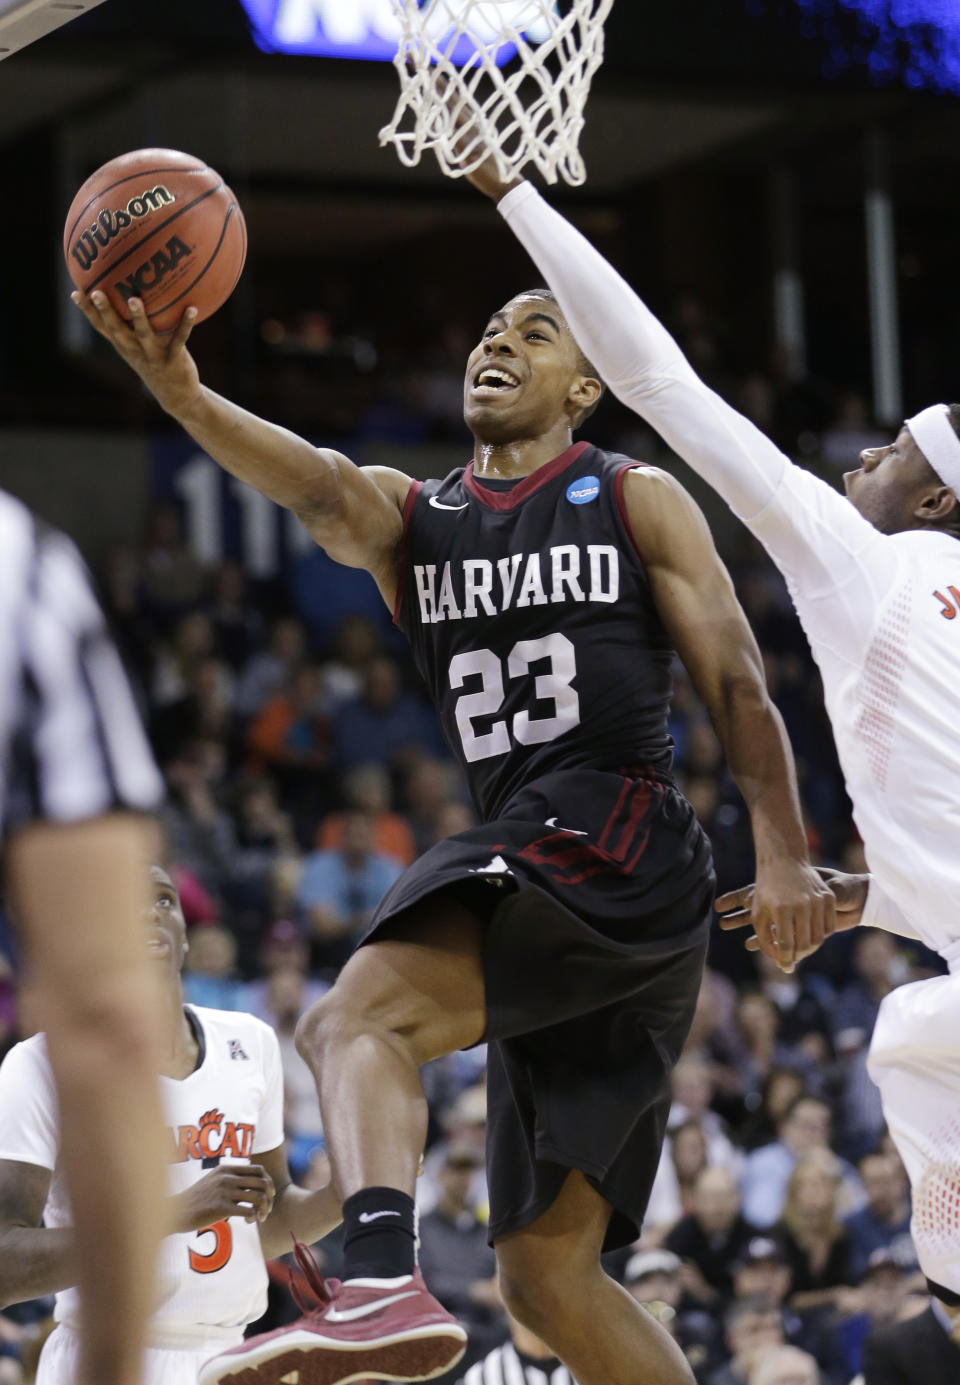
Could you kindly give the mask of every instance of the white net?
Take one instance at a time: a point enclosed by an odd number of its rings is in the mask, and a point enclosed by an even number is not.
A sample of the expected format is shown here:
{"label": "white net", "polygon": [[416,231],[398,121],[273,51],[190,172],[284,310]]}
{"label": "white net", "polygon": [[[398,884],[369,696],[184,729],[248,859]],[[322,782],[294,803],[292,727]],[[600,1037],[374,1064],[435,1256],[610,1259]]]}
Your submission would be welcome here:
{"label": "white net", "polygon": [[391,0],[403,29],[395,63],[401,81],[401,96],[392,123],[380,132],[381,145],[393,143],[402,162],[413,167],[427,150],[433,150],[445,174],[458,178],[475,170],[492,152],[502,177],[509,181],[531,162],[549,184],[561,177],[574,186],[585,181],[586,170],[578,148],[591,81],[604,56],[604,24],[614,0],[568,0],[561,15],[555,0],[423,0]]}

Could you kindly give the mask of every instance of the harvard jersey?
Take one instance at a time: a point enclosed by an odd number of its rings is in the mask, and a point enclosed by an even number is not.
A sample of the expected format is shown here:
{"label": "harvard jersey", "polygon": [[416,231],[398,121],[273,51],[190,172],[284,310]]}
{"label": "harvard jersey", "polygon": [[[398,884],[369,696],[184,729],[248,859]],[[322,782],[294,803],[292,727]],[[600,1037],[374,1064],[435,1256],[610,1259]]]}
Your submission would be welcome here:
{"label": "harvard jersey", "polygon": [[437,708],[447,740],[463,764],[476,803],[485,821],[500,815],[521,784],[556,770],[632,765],[660,774],[670,770],[673,748],[666,730],[673,654],[626,522],[622,483],[635,463],[581,442],[517,483],[479,480],[471,464],[444,479],[413,484],[405,506],[401,580],[396,616]]}
{"label": "harvard jersey", "polygon": [[[221,1161],[245,1164],[283,1143],[283,1082],[278,1042],[271,1028],[249,1015],[190,1006],[200,1047],[197,1069],[185,1079],[159,1078],[167,1128],[168,1192],[181,1193]],[[259,1318],[266,1306],[267,1275],[257,1226],[235,1216],[198,1232],[168,1236],[160,1245],[157,1310],[151,1324],[150,1345],[180,1346],[199,1332],[210,1338]],[[0,1158],[33,1164],[53,1172],[43,1222],[58,1229],[72,1224],[61,1161],[56,1091],[43,1034],[14,1046],[0,1068]],[[76,1329],[79,1319],[78,1293],[71,1288],[57,1295],[55,1319]]]}

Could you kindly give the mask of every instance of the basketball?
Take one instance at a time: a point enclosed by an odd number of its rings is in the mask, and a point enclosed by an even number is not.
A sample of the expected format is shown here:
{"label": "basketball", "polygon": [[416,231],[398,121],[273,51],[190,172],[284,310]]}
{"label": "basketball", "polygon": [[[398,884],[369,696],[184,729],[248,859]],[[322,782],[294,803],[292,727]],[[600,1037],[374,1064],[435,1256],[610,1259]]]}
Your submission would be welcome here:
{"label": "basketball", "polygon": [[71,203],[64,229],[64,255],[73,284],[83,293],[100,288],[120,315],[130,321],[129,298],[140,297],[155,331],[171,332],[188,305],[198,308],[198,322],[212,315],[230,297],[244,266],[247,242],[245,219],[234,194],[219,175],[199,159],[175,150],[154,148],[127,152],[103,165],[86,180]]}

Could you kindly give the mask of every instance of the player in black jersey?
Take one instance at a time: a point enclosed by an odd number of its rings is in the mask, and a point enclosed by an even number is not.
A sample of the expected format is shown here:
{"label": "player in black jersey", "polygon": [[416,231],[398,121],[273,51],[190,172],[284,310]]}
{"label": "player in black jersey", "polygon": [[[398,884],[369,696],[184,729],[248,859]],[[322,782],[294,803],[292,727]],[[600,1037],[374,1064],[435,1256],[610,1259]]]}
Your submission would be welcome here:
{"label": "player in black jersey", "polygon": [[413,865],[383,902],[369,937],[298,1030],[298,1046],[315,1073],[336,1184],[343,1199],[346,1283],[298,1324],[215,1359],[200,1382],[333,1384],[367,1374],[400,1381],[430,1378],[454,1362],[464,1335],[429,1295],[415,1270],[414,1185],[428,1117],[417,1068],[432,1058],[488,1040],[491,1231],[507,1306],[565,1361],[581,1385],[687,1385],[693,1375],[673,1342],[601,1269],[600,1252],[636,1237],[659,1155],[668,1104],[669,1074],[687,1036],[702,972],[714,883],[708,843],[673,780],[666,724],[672,651],[677,649],[709,711],[751,814],[759,869],[753,919],[764,948],[782,963],[833,928],[832,895],[809,865],[789,746],[764,684],[758,651],[699,510],[672,477],[572,440],[603,389],[551,298],[540,291],[518,295],[491,318],[466,366],[465,417],[477,443],[472,463],[423,486],[390,469],[362,468],[257,418],[203,388],[187,349],[191,310],[171,338],[155,338],[136,299],[131,329],[117,319],[101,294],[79,305],[195,440],[233,474],[294,511],[334,559],[370,571],[408,639],[475,796],[483,825],[435,846]]}

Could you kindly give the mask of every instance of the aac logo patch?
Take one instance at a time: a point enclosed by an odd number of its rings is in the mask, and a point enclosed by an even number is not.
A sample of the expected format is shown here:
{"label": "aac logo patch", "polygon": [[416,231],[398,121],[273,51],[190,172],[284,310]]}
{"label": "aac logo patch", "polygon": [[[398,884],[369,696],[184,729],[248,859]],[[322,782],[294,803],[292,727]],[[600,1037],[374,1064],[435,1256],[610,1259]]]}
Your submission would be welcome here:
{"label": "aac logo patch", "polygon": [[570,484],[566,492],[566,497],[571,504],[580,505],[590,503],[598,497],[600,490],[600,482],[596,476],[586,476]]}

